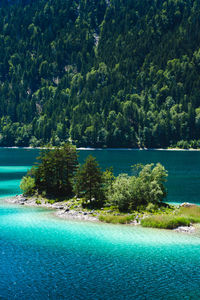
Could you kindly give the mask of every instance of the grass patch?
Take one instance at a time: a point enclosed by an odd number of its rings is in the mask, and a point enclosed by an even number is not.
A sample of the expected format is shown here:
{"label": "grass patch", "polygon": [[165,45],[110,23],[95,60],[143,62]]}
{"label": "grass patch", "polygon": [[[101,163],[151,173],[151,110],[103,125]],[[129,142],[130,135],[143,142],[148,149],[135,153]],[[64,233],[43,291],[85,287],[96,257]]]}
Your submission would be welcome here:
{"label": "grass patch", "polygon": [[181,207],[179,210],[178,215],[180,215],[186,217],[190,220],[191,223],[200,223],[200,206],[193,206],[189,207]]}
{"label": "grass patch", "polygon": [[165,229],[172,229],[176,228],[180,226],[190,226],[191,223],[200,223],[200,206],[193,206],[189,207],[179,207],[181,208],[175,210],[174,213],[164,214],[158,215],[154,215],[141,220],[141,225],[144,227],[160,228]]}
{"label": "grass patch", "polygon": [[129,224],[134,218],[134,216],[122,216],[106,215],[101,215],[100,217],[99,215],[99,220],[103,222],[115,224]]}
{"label": "grass patch", "polygon": [[149,217],[141,220],[141,225],[144,227],[148,227],[166,229],[172,229],[176,228],[180,226],[189,226],[191,222],[190,218],[182,216],[174,215],[157,215]]}

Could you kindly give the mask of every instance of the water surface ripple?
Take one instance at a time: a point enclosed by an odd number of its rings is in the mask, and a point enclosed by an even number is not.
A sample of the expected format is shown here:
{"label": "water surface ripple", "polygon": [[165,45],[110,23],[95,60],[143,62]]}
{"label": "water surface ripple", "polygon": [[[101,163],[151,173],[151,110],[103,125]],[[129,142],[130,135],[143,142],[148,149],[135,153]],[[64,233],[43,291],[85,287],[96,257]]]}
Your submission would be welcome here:
{"label": "water surface ripple", "polygon": [[[200,299],[200,236],[198,232],[194,235],[181,234],[174,232],[162,230],[145,229],[137,227],[66,221],[55,218],[49,210],[10,205],[6,203],[1,198],[0,203],[0,299],[145,299]],[[6,150],[3,150],[4,159],[1,158],[2,153],[0,148],[0,189],[1,197],[19,192],[18,183],[25,170],[31,166],[36,153],[30,152],[25,156],[23,150],[14,149],[17,152],[8,153],[9,158],[6,165]],[[126,164],[121,162],[121,166]]]}

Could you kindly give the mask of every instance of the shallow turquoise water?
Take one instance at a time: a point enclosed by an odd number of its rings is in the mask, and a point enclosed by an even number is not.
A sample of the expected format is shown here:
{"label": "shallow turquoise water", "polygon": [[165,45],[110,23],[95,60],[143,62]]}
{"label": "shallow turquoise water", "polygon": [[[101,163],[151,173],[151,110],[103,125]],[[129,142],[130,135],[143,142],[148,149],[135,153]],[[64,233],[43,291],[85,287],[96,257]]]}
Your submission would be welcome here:
{"label": "shallow turquoise water", "polygon": [[[198,232],[194,235],[185,235],[169,231],[146,229],[136,227],[87,223],[87,222],[64,221],[53,217],[52,212],[47,210],[10,205],[6,203],[1,198],[0,203],[0,299],[200,299],[200,236]],[[30,167],[35,159],[36,151],[15,150],[8,150],[0,149],[0,191],[1,197],[20,192],[17,186],[24,171]],[[165,154],[161,159],[171,166],[171,182],[174,177],[178,185],[180,178],[190,177],[194,172],[191,183],[195,177],[197,186],[194,195],[198,201],[197,189],[199,185],[199,173],[198,168],[193,162],[198,162],[200,154],[195,152],[195,156],[191,155],[191,164],[189,165],[190,158],[177,152],[177,159],[172,155]],[[103,168],[112,162],[114,166],[118,166],[118,171],[128,171],[128,164],[133,164],[135,160],[147,162],[158,158],[158,154],[150,151],[150,157],[143,157],[141,152],[137,151],[132,158],[125,152],[111,152],[107,151],[103,154],[97,153],[101,162],[105,158]],[[82,152],[81,159],[89,153]],[[172,195],[177,194],[172,190]],[[182,188],[186,188],[183,183]]]}
{"label": "shallow turquoise water", "polygon": [[199,236],[190,236],[166,231],[145,229],[132,227],[64,221],[52,218],[47,211],[28,208],[1,206],[0,235],[1,255],[0,284],[0,296],[7,299],[123,299],[198,299],[200,295],[200,241]]}

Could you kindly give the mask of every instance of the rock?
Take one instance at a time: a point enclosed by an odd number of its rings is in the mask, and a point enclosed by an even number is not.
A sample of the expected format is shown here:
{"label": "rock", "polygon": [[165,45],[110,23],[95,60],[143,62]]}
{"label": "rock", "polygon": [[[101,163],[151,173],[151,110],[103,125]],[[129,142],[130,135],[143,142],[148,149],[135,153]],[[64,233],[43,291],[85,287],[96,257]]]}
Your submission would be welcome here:
{"label": "rock", "polygon": [[23,202],[27,201],[27,198],[21,197],[20,196],[19,201]]}
{"label": "rock", "polygon": [[67,212],[71,209],[68,208],[66,208],[65,212]]}
{"label": "rock", "polygon": [[138,220],[134,220],[129,224],[135,225],[136,226],[140,224],[136,221]]}
{"label": "rock", "polygon": [[180,207],[189,207],[196,206],[198,205],[187,202],[185,202],[181,204]]}
{"label": "rock", "polygon": [[173,230],[177,232],[188,233],[194,233],[195,231],[195,227],[191,226],[181,226],[175,229]]}
{"label": "rock", "polygon": [[87,215],[87,212],[82,213],[85,215]]}

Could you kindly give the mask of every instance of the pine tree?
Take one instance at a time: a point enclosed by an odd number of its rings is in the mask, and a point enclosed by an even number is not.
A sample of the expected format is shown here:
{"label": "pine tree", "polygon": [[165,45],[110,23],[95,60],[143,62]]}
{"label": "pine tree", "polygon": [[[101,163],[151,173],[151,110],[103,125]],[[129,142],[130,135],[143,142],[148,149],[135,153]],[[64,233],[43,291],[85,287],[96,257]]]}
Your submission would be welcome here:
{"label": "pine tree", "polygon": [[75,190],[78,194],[78,195],[82,196],[86,198],[86,202],[88,200],[95,206],[99,206],[102,204],[103,200],[103,173],[100,168],[98,163],[94,157],[90,155],[86,160],[85,163],[80,168],[77,173],[76,179]]}
{"label": "pine tree", "polygon": [[44,191],[49,194],[53,195],[70,196],[72,193],[72,181],[75,173],[77,169],[78,163],[77,154],[75,146],[68,143],[61,147],[57,147],[52,150],[47,150],[43,151],[38,159],[40,160],[39,166],[35,170],[35,176],[36,186],[40,192]]}

